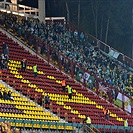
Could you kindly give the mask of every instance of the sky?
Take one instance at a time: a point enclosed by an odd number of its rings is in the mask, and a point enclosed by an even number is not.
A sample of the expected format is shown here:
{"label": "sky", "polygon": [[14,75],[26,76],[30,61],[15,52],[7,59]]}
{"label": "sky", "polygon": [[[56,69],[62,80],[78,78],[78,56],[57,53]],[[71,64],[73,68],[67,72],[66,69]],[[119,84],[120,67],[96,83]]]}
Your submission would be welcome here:
{"label": "sky", "polygon": [[19,3],[22,4],[29,6],[36,7],[37,7],[38,3],[38,0],[23,0],[23,1]]}
{"label": "sky", "polygon": [[[57,8],[58,4],[54,5],[52,3],[53,0],[46,0],[46,16],[49,17],[64,17],[64,12],[61,12],[63,11],[59,9],[61,8]],[[38,8],[38,0],[24,0],[21,2],[18,3],[20,4],[33,7]]]}

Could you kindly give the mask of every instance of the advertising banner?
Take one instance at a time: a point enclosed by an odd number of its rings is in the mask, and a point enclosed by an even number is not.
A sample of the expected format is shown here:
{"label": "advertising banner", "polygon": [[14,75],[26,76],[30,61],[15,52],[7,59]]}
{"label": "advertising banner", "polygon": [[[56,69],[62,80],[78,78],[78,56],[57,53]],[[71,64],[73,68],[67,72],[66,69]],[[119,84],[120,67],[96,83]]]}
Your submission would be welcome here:
{"label": "advertising banner", "polygon": [[131,100],[126,96],[124,96],[124,107],[125,111],[129,112],[130,114],[131,112]]}
{"label": "advertising banner", "polygon": [[122,93],[119,92],[115,102],[115,105],[120,106],[118,107],[122,108]]}
{"label": "advertising banner", "polygon": [[113,57],[117,59],[119,55],[119,53],[111,49],[110,50],[108,54]]}
{"label": "advertising banner", "polygon": [[[124,101],[124,110],[130,113],[131,113],[131,100],[126,96],[124,96],[123,101],[124,99],[123,103]],[[117,98],[115,102],[115,104],[121,108],[122,108],[122,95],[119,91]]]}

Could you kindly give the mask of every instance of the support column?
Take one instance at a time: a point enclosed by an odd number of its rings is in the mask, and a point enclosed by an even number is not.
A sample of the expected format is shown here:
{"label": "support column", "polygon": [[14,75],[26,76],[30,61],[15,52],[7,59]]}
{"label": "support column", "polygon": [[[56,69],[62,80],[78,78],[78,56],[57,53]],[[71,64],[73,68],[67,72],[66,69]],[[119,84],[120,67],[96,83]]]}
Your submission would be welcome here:
{"label": "support column", "polygon": [[45,23],[45,0],[38,0],[39,12],[39,19],[40,21]]}
{"label": "support column", "polygon": [[10,1],[14,4],[16,4],[16,6],[12,6],[11,4],[10,9],[10,10],[15,11],[17,11],[17,0],[12,0]]}
{"label": "support column", "polygon": [[12,3],[17,4],[17,0],[11,0]]}
{"label": "support column", "polygon": [[[132,20],[131,33],[131,50],[132,48],[131,52],[131,56],[133,59],[133,2],[131,2],[132,6]],[[133,68],[133,62],[132,60],[132,65],[131,65]]]}

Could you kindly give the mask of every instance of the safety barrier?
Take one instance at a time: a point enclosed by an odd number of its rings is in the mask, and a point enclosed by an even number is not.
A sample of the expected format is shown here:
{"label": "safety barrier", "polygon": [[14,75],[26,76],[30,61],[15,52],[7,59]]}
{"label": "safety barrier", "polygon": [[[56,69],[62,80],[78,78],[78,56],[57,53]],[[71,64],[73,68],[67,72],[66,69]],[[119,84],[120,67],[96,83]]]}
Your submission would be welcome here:
{"label": "safety barrier", "polygon": [[100,130],[101,129],[102,129],[102,133],[104,133],[108,132],[113,133],[114,129],[115,131],[115,133],[119,133],[123,131],[124,131],[124,133],[127,131],[129,132],[127,133],[132,133],[133,131],[133,127],[129,127],[119,126],[113,126],[109,125],[111,126],[107,125],[99,125],[93,124],[94,127]]}
{"label": "safety barrier", "polygon": [[75,133],[76,128],[78,133],[79,133],[81,128],[82,128],[83,125],[81,124],[71,123],[51,122],[37,121],[25,120],[9,119],[2,119],[1,117],[0,122],[4,122],[4,120],[8,120],[12,127],[17,128],[22,128],[24,129],[29,128],[33,129],[46,130],[50,131],[51,130],[56,130],[58,132],[59,130],[66,131],[72,131],[72,133]]}
{"label": "safety barrier", "polygon": [[[18,128],[17,127],[25,129],[26,128],[36,129],[43,130],[49,130],[47,131],[53,130],[60,131],[58,130],[67,131],[72,131],[72,133],[75,133],[76,130],[76,133],[80,133],[80,132],[85,130],[87,133],[90,129],[93,132],[98,132],[98,133],[102,132],[104,133],[109,132],[113,132],[115,130],[116,133],[120,133],[122,131],[129,131],[127,132],[132,133],[133,131],[133,127],[129,127],[125,128],[124,126],[118,126],[104,125],[100,125],[92,124],[91,127],[89,127],[83,124],[73,123],[67,123],[55,122],[51,122],[37,121],[25,120],[9,119],[0,118],[0,123],[3,122],[5,121],[3,120],[7,120],[11,123],[14,123],[14,128]],[[83,127],[88,127],[86,128]]]}

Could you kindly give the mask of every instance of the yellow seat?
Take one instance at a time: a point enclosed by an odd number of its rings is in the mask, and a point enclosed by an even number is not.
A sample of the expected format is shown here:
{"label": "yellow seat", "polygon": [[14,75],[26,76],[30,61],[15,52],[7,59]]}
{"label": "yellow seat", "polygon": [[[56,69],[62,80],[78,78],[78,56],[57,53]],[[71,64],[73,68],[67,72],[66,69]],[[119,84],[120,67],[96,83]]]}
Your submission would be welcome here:
{"label": "yellow seat", "polygon": [[48,126],[49,125],[42,125],[42,128],[46,128],[47,130]]}

